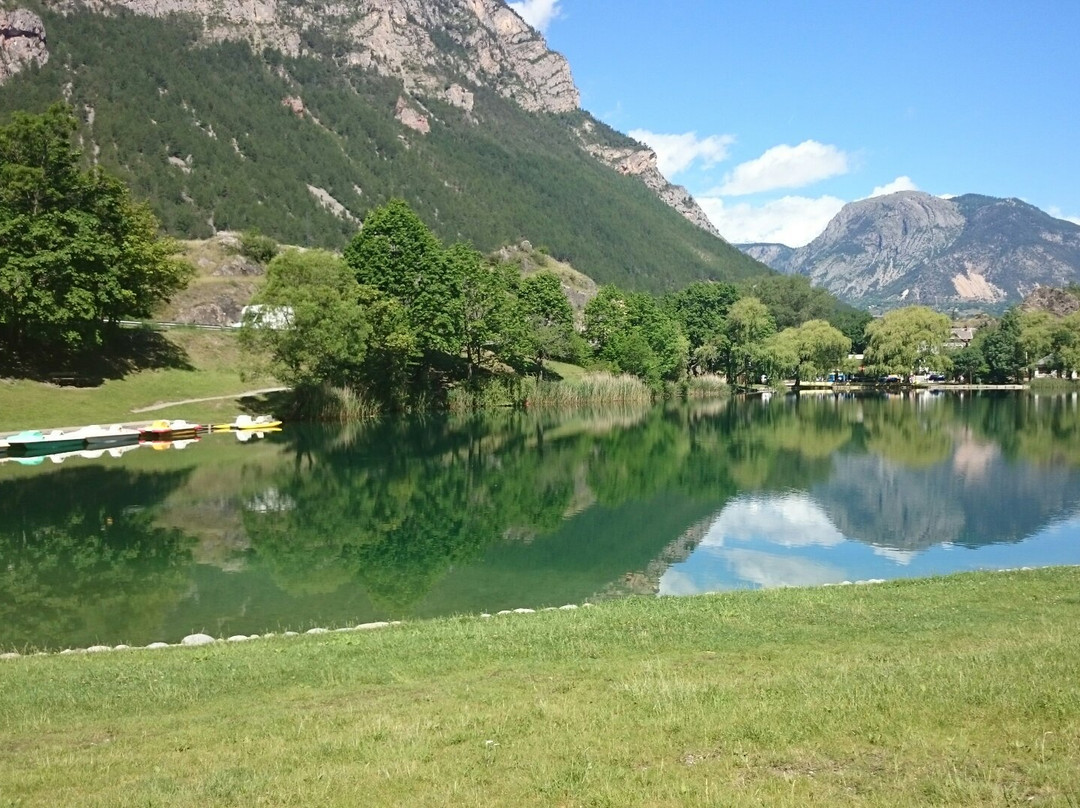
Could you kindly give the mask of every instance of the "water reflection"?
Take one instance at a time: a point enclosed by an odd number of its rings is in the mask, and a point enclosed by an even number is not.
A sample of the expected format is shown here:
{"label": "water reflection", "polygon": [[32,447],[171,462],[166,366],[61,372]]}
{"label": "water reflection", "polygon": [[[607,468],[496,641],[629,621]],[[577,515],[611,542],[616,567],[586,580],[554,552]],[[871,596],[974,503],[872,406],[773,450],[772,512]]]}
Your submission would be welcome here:
{"label": "water reflection", "polygon": [[629,407],[568,415],[508,412],[489,417],[404,420],[334,429],[295,427],[247,444],[214,435],[183,452],[140,452],[101,463],[87,458],[33,468],[0,466],[0,648],[175,640],[196,629],[224,635],[392,618],[551,605],[630,594],[680,594],[736,587],[806,585],[971,568],[1080,561],[1080,415],[1075,397],[929,396],[714,402],[705,406]]}

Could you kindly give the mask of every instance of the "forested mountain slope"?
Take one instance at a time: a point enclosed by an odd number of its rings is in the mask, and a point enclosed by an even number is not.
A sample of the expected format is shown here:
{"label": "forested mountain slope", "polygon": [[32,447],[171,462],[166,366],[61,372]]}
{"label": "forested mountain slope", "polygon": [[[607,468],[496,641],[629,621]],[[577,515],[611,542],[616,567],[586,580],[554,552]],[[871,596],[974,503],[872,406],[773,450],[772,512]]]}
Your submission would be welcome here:
{"label": "forested mountain slope", "polygon": [[[305,3],[199,6],[198,0],[151,4],[128,3],[140,13],[112,4],[31,6],[44,28],[29,58],[0,85],[0,122],[17,110],[40,111],[58,99],[67,99],[82,120],[81,136],[86,156],[120,176],[151,204],[170,234],[201,239],[219,230],[258,229],[286,243],[341,248],[369,209],[393,197],[404,198],[443,241],[468,240],[485,252],[526,238],[601,282],[660,291],[705,278],[736,280],[769,271],[693,221],[697,205],[659,175],[647,149],[581,111],[565,62],[498,0],[443,0],[429,4],[400,0],[358,3],[348,21],[333,16],[333,9]],[[408,38],[421,31],[424,48]]]}

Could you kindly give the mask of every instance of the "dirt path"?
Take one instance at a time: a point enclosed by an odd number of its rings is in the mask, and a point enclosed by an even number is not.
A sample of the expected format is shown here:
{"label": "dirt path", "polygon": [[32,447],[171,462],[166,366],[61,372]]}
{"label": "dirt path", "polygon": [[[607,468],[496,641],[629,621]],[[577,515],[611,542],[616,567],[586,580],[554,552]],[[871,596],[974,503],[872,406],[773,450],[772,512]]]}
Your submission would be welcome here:
{"label": "dirt path", "polygon": [[240,398],[277,392],[281,392],[290,389],[286,387],[273,387],[247,391],[235,394],[190,399],[166,402],[159,402],[152,405],[131,410],[132,413],[138,413],[149,412],[175,406],[219,400]]}

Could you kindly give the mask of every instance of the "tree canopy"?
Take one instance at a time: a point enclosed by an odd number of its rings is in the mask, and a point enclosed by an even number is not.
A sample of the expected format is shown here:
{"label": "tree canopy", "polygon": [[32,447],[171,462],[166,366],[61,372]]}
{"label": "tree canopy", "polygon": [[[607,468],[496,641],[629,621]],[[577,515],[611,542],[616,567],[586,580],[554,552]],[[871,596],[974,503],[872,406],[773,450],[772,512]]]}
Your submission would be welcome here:
{"label": "tree canopy", "polygon": [[891,311],[867,326],[866,365],[884,373],[893,373],[907,377],[923,366],[949,363],[948,358],[944,355],[943,347],[950,335],[950,322],[947,316],[923,306],[911,306]]}
{"label": "tree canopy", "polygon": [[98,167],[82,168],[81,154],[70,142],[77,125],[70,108],[57,104],[41,115],[16,113],[11,123],[0,128],[0,334],[14,351],[48,352],[86,348],[101,344],[103,330],[123,319],[150,316],[155,307],[187,284],[192,269],[174,258],[175,244],[158,236],[158,223],[147,206],[134,201],[125,185]]}

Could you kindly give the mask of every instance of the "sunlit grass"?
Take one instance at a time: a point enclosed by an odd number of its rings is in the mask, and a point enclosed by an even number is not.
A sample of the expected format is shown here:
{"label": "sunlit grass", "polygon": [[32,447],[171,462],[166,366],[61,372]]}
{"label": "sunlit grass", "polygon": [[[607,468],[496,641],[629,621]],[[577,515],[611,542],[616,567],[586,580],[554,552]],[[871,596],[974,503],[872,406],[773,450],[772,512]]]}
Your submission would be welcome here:
{"label": "sunlit grass", "polygon": [[877,586],[748,592],[683,599],[629,599],[571,612],[438,620],[364,632],[171,650],[28,658],[0,663],[0,803],[22,805],[482,805],[486,806],[885,805],[1074,805],[1080,789],[1080,638],[1080,569],[1062,569],[896,582]]}
{"label": "sunlit grass", "polygon": [[190,369],[166,368],[138,371],[119,379],[108,379],[95,387],[70,387],[25,380],[0,380],[0,431],[70,426],[102,422],[119,422],[181,417],[196,421],[223,420],[243,410],[234,398],[138,413],[134,411],[161,403],[214,396],[234,396],[250,388],[266,388],[278,384],[274,379],[245,380],[243,373],[245,362],[240,352],[235,332],[176,329],[165,333],[168,340],[182,350]]}

